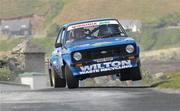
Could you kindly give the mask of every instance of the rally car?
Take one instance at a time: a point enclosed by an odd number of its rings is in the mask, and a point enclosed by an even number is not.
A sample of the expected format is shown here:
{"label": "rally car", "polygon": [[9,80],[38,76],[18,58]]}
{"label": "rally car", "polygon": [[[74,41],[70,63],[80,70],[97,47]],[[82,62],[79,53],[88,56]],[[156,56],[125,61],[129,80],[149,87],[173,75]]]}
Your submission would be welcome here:
{"label": "rally car", "polygon": [[79,87],[79,80],[83,80],[87,78],[94,77],[109,75],[117,75],[121,81],[131,80],[134,81],[141,80],[140,62],[139,55],[140,51],[139,46],[133,38],[129,37],[117,19],[106,18],[100,19],[86,20],[67,24],[63,25],[60,29],[55,44],[55,49],[52,53],[49,63],[49,69],[50,83],[54,88],[61,87],[66,87],[71,88],[75,88]]}

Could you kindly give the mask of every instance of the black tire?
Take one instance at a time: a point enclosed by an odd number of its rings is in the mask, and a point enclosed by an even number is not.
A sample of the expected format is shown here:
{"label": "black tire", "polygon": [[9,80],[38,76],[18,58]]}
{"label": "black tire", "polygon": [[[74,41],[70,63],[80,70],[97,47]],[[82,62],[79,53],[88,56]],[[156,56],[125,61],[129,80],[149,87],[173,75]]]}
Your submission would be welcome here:
{"label": "black tire", "polygon": [[51,74],[50,80],[51,78],[50,83],[53,83],[51,85],[53,86],[51,87],[57,88],[61,88],[66,87],[66,80],[65,79],[61,79],[57,74],[56,71],[52,68],[50,72],[51,72],[50,76]]}
{"label": "black tire", "polygon": [[129,69],[125,69],[121,71],[119,78],[121,81],[132,80],[133,81],[137,81],[142,79],[140,67],[138,66],[139,67]]}
{"label": "black tire", "polygon": [[49,77],[49,81],[51,88],[53,85],[52,80],[52,76],[51,69],[48,69]]}
{"label": "black tire", "polygon": [[65,73],[67,85],[69,89],[78,88],[79,86],[79,82],[78,78],[74,77],[68,66],[66,64],[65,69]]}

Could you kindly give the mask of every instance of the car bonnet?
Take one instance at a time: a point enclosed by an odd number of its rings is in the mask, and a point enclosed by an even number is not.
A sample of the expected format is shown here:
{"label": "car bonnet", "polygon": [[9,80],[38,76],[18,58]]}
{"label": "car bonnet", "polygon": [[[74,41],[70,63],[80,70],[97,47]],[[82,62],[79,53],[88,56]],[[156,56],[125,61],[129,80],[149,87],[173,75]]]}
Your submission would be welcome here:
{"label": "car bonnet", "polygon": [[108,46],[117,45],[126,44],[130,44],[135,43],[135,40],[133,38],[127,37],[113,37],[109,38],[97,39],[90,40],[78,41],[72,42],[74,43],[69,43],[65,45],[65,48],[72,52],[75,51],[77,51],[82,50],[95,48]]}

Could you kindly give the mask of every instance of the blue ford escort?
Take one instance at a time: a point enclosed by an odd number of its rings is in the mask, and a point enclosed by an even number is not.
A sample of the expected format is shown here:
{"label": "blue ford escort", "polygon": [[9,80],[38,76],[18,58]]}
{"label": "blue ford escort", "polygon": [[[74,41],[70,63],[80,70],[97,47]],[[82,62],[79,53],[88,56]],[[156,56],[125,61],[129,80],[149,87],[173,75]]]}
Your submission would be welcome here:
{"label": "blue ford escort", "polygon": [[141,80],[140,61],[139,56],[140,50],[138,45],[133,38],[129,37],[117,19],[105,18],[101,19],[97,19],[81,21],[63,25],[60,29],[57,38],[55,42],[55,49],[52,53],[49,63],[49,69],[50,83],[54,88],[61,87],[66,87],[66,83],[69,88],[75,88],[79,87],[79,80],[83,80],[87,78],[94,77],[109,75],[117,75],[121,81],[131,80],[134,81]]}

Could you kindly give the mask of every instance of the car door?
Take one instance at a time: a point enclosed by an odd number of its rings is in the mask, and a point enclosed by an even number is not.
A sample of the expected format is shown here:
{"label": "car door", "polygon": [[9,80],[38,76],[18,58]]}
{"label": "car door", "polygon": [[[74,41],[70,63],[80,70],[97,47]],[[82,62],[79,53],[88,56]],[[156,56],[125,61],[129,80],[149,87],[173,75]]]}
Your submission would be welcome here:
{"label": "car door", "polygon": [[55,65],[56,69],[57,72],[60,77],[63,78],[62,73],[62,67],[64,64],[63,65],[62,52],[62,48],[63,40],[65,33],[65,32],[64,28],[61,28],[57,37],[55,45],[55,56],[57,64]]}

